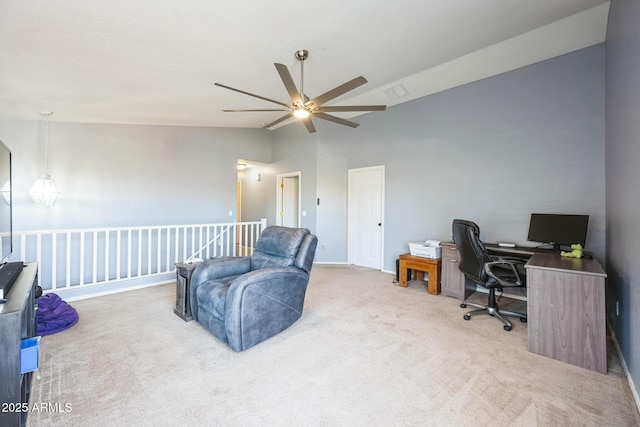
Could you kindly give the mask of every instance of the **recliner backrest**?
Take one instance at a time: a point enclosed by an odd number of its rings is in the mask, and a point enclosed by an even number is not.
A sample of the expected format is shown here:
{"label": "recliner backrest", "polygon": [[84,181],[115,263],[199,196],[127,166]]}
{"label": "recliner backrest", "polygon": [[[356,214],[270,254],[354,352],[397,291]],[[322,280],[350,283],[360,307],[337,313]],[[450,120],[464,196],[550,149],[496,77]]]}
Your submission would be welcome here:
{"label": "recliner backrest", "polygon": [[295,265],[299,250],[306,236],[310,234],[309,229],[299,228],[293,228],[277,226],[270,226],[265,228],[256,243],[255,250],[251,258],[251,270],[273,267],[286,267]]}
{"label": "recliner backrest", "polygon": [[308,273],[310,273],[312,267],[316,249],[317,243],[317,238],[315,235],[308,233],[305,237],[301,245],[296,258],[294,265],[299,268],[302,269]]}
{"label": "recliner backrest", "polygon": [[452,225],[453,238],[460,256],[459,269],[465,276],[477,283],[485,284],[489,278],[485,271],[485,263],[492,261],[480,239],[480,230],[478,225],[471,221],[455,219]]}

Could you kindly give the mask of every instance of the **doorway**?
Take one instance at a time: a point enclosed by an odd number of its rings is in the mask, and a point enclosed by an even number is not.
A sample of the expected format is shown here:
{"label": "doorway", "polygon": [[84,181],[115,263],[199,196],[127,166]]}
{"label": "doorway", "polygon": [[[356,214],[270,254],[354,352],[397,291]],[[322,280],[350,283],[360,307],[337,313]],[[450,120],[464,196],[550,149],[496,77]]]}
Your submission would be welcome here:
{"label": "doorway", "polygon": [[301,206],[300,202],[301,196],[301,171],[287,173],[277,175],[276,204],[277,209],[276,216],[276,224],[282,226],[298,228],[301,223]]}
{"label": "doorway", "polygon": [[348,175],[348,263],[361,266],[382,270],[384,225],[384,165],[364,168],[350,169]]}

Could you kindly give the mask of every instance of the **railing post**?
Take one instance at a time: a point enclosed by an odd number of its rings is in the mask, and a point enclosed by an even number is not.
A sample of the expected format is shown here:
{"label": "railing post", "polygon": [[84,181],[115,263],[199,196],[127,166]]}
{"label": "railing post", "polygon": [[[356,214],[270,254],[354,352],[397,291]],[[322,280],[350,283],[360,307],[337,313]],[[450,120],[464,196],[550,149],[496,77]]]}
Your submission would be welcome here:
{"label": "railing post", "polygon": [[232,226],[233,228],[232,245],[232,256],[236,256],[238,255],[237,250],[238,241],[237,237],[238,229],[238,224],[236,221]]}

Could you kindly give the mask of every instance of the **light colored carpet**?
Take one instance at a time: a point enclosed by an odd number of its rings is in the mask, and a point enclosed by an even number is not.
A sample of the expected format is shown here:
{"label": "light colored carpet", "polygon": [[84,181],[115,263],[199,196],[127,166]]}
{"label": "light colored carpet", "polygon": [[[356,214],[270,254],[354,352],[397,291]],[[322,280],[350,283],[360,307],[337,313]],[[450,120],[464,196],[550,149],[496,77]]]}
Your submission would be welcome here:
{"label": "light colored carpet", "polygon": [[173,313],[174,285],[165,285],[73,302],[80,315],[79,323],[67,331],[42,338],[40,379],[34,379],[30,404],[45,402],[50,409],[29,413],[28,426],[447,426],[451,425],[506,426],[640,426],[640,418],[615,350],[609,348],[609,374],[603,375],[527,352],[526,325],[516,321],[512,332],[505,332],[497,320],[484,315],[465,322],[457,299],[427,295],[424,282],[410,282],[408,289],[392,285],[392,275],[355,266],[314,266],[303,317],[289,329],[247,351],[236,354],[195,322],[186,323]]}

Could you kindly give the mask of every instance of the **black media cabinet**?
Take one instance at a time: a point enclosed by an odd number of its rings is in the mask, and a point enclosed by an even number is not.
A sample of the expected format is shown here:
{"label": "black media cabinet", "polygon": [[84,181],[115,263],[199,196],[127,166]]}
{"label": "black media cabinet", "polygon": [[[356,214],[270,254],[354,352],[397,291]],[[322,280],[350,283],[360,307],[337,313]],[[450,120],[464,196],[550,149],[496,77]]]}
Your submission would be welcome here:
{"label": "black media cabinet", "polygon": [[37,274],[38,268],[37,263],[30,263],[25,265],[20,274],[5,297],[7,301],[0,306],[0,379],[0,426],[6,427],[26,425],[33,372],[21,373],[21,340],[36,336],[37,320],[37,303],[36,296]]}

